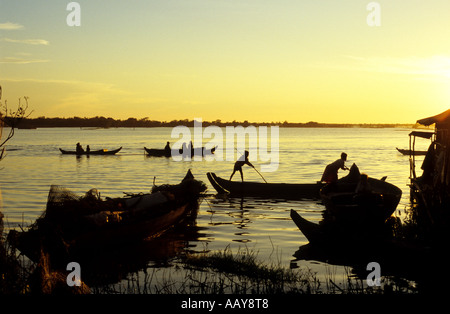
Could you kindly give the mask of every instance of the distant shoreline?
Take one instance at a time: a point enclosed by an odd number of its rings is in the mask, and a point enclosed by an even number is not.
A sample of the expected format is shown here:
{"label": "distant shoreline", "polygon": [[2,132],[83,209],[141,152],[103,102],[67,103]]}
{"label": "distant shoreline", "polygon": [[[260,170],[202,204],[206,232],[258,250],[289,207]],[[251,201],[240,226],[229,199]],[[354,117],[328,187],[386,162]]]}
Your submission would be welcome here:
{"label": "distant shoreline", "polygon": [[[24,129],[66,127],[89,128],[118,128],[122,127],[143,128],[166,127],[185,126],[194,127],[194,120],[187,120],[157,121],[146,118],[142,119],[130,118],[123,120],[102,117],[86,118],[53,118],[39,117],[37,118],[26,118],[21,121],[17,128]],[[322,123],[310,121],[306,123],[284,122],[266,122],[262,123],[258,122],[241,121],[223,122],[219,119],[214,121],[202,121],[202,126],[205,127],[212,125],[221,127],[232,126],[276,126],[288,128],[379,128],[425,128],[418,124],[411,124],[361,123],[357,124],[343,123]]]}

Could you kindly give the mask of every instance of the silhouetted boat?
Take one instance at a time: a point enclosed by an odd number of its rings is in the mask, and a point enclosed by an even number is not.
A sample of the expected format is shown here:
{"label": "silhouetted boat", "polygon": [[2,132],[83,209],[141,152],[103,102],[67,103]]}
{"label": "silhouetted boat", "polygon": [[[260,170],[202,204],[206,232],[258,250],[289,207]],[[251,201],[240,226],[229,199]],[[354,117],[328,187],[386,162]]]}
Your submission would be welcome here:
{"label": "silhouetted boat", "polygon": [[328,212],[332,215],[339,219],[348,219],[359,218],[363,216],[371,220],[376,219],[383,222],[391,216],[400,201],[403,192],[396,186],[385,181],[385,177],[381,180],[368,177],[368,185],[365,191],[356,191],[359,183],[361,175],[357,166],[353,164],[348,175],[338,180],[337,183],[329,184],[322,188],[320,192],[321,198]]}
{"label": "silhouetted boat", "polygon": [[403,149],[395,148],[403,155],[416,155],[414,156],[426,155],[427,151],[421,151],[423,150],[416,151],[407,149]]}
{"label": "silhouetted boat", "polygon": [[382,180],[368,178],[370,191],[356,192],[356,189],[360,176],[359,170],[355,164],[351,168],[349,174],[345,177],[339,179],[337,183],[326,185],[321,191],[321,196],[326,209],[323,212],[323,218],[318,224],[307,220],[295,211],[291,209],[290,216],[296,225],[311,244],[332,248],[338,246],[346,246],[350,245],[357,246],[364,245],[370,242],[378,242],[382,237],[386,222],[395,210],[400,200],[402,193],[400,189],[393,185]]}
{"label": "silhouetted boat", "polygon": [[[180,155],[184,157],[185,156],[194,157],[195,155],[200,156],[204,156],[212,154],[214,154],[215,150],[216,150],[217,146],[210,149],[206,149],[205,147],[191,149],[191,151],[184,151],[182,148],[178,151]],[[148,156],[159,157],[169,157],[173,156],[171,151],[167,151],[164,149],[159,149],[149,148],[143,147],[146,152]]]}
{"label": "silhouetted boat", "polygon": [[60,148],[58,149],[60,150],[62,154],[83,155],[113,155],[119,152],[122,148],[121,146],[120,148],[113,150],[102,149],[100,150],[95,150],[87,152],[88,151],[81,152],[64,150]]}
{"label": "silhouetted boat", "polygon": [[88,252],[117,247],[125,244],[136,243],[148,238],[157,236],[186,219],[195,216],[199,204],[198,200],[206,189],[206,185],[202,182],[194,179],[189,171],[181,183],[176,185],[165,185],[154,187],[152,193],[132,195],[121,198],[108,199],[102,200],[96,190],[91,190],[83,197],[79,197],[64,189],[53,186],[50,190],[46,210],[27,231],[19,232],[13,229],[8,237],[21,252],[33,260],[39,259],[41,249],[49,253],[54,261],[66,261],[68,257],[84,255]]}
{"label": "silhouetted boat", "polygon": [[[444,253],[435,252],[429,247],[424,247],[401,240],[395,240],[382,230],[390,230],[389,223],[376,229],[363,225],[355,226],[351,225],[337,226],[332,223],[326,224],[322,220],[319,224],[309,221],[291,209],[291,218],[310,243],[301,246],[293,255],[297,260],[311,260],[323,262],[330,265],[340,265],[352,267],[352,274],[356,275],[363,279],[367,277],[367,268],[370,262],[376,261],[382,268],[383,276],[394,276],[400,278],[419,279],[430,279],[430,269],[443,269],[445,261]],[[434,289],[436,283],[432,280]],[[438,263],[443,266],[437,267]]]}
{"label": "silhouetted boat", "polygon": [[171,151],[167,151],[164,149],[153,149],[144,147],[144,149],[146,152],[148,156],[159,157],[171,157]]}
{"label": "silhouetted boat", "polygon": [[290,183],[272,183],[231,181],[218,177],[215,173],[207,172],[207,178],[218,193],[227,193],[231,196],[240,197],[248,196],[255,197],[289,199],[320,199],[320,189],[325,185],[322,183],[302,183],[298,184]]}

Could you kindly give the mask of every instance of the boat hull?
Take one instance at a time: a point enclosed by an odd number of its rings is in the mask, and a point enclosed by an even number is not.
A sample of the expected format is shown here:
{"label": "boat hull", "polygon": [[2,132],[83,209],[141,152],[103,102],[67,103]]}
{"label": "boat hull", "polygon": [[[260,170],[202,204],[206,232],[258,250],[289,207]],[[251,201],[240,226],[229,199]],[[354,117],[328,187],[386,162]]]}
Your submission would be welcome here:
{"label": "boat hull", "polygon": [[[184,152],[183,149],[179,149],[179,155],[183,157],[187,156],[193,158],[191,157],[198,156],[205,156],[210,155],[215,153],[216,147],[214,147],[210,149],[206,149],[205,147],[200,147],[202,148],[196,148],[192,149],[190,153],[188,152]],[[148,156],[157,157],[165,157],[167,158],[172,157],[172,153],[170,150],[169,152],[164,149],[160,149],[148,148],[144,147],[145,152]]]}
{"label": "boat hull", "polygon": [[149,219],[137,220],[139,219],[132,219],[116,225],[106,225],[102,228],[95,229],[91,232],[84,233],[78,237],[73,242],[73,250],[95,249],[101,246],[114,246],[137,242],[149,238],[156,236],[160,234],[181,221],[188,213],[192,209],[187,203],[175,208],[169,209],[158,215]]}
{"label": "boat hull", "polygon": [[427,154],[427,151],[415,151],[407,149],[405,149],[395,148],[403,155],[410,155],[419,156],[423,156]]}
{"label": "boat hull", "polygon": [[144,147],[144,149],[146,153],[148,156],[157,157],[171,157],[171,152],[168,152],[164,149],[152,149]]}
{"label": "boat hull", "polygon": [[362,192],[356,192],[360,176],[359,169],[353,165],[348,176],[339,179],[337,183],[328,185],[321,189],[320,193],[322,201],[325,206],[328,213],[335,218],[345,221],[357,220],[361,222],[364,218],[368,221],[385,221],[394,213],[400,201],[403,192],[396,186],[385,181],[372,178],[368,178],[368,182],[369,190]]}
{"label": "boat hull", "polygon": [[233,181],[227,180],[219,177],[214,173],[208,172],[207,177],[210,182],[219,194],[225,193],[235,197],[256,197],[269,198],[292,199],[320,199],[320,190],[324,185],[321,183],[302,184],[280,183],[245,182]]}
{"label": "boat hull", "polygon": [[113,150],[109,150],[101,149],[103,150],[98,150],[87,152],[86,151],[81,153],[80,152],[63,150],[64,149],[59,148],[59,149],[62,154],[77,155],[79,156],[84,155],[113,155],[119,152],[122,148],[121,146],[120,148]]}
{"label": "boat hull", "polygon": [[12,229],[8,237],[21,252],[33,261],[38,261],[43,250],[48,253],[55,264],[67,264],[68,259],[84,256],[88,256],[91,252],[105,251],[139,243],[145,239],[157,237],[174,226],[184,226],[196,218],[200,198],[206,187],[203,182],[187,177],[178,185],[164,185],[154,188],[150,194],[138,194],[121,198],[114,198],[100,199],[99,194],[94,194],[90,191],[83,197],[77,197],[71,192],[53,185],[49,193],[46,211],[28,230],[19,232]]}

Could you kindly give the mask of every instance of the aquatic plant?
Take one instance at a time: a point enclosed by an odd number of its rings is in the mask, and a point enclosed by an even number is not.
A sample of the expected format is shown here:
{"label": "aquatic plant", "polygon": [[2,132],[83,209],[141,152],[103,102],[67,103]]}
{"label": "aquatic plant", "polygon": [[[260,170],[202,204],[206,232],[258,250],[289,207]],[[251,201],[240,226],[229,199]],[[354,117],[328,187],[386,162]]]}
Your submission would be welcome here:
{"label": "aquatic plant", "polygon": [[[28,97],[24,97],[25,105],[19,97],[17,108],[15,111],[8,108],[8,105],[6,99],[4,103],[0,102],[0,160],[4,158],[5,146],[8,141],[14,136],[15,129],[23,119],[29,116],[31,112],[27,113],[28,109]],[[10,127],[9,132],[4,139],[3,136],[3,126],[6,125]],[[0,100],[1,102],[2,90],[0,85]]]}

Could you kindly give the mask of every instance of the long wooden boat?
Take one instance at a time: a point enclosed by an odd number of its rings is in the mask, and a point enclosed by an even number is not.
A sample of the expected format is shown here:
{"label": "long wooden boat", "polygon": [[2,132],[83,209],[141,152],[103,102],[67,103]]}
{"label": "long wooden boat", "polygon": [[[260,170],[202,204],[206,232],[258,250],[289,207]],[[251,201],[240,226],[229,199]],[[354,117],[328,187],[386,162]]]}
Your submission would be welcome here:
{"label": "long wooden boat", "polygon": [[295,210],[291,209],[290,216],[294,223],[309,242],[308,244],[318,249],[323,253],[337,253],[346,255],[350,252],[355,253],[361,253],[362,250],[369,249],[373,249],[375,244],[384,242],[382,225],[367,225],[363,222],[348,221],[342,222],[325,218],[318,223],[310,221],[304,218]]}
{"label": "long wooden boat", "polygon": [[[206,156],[214,153],[217,147],[217,146],[210,149],[206,149],[205,147],[197,148],[192,149],[190,153],[188,152],[184,152],[183,149],[179,149],[179,152],[181,156],[185,156],[186,155],[191,157],[191,158],[195,156],[195,155],[202,156]],[[169,152],[164,149],[160,149],[148,148],[144,147],[145,152],[148,156],[157,157],[166,157],[168,158],[172,156],[171,151]]]}
{"label": "long wooden boat", "polygon": [[418,151],[406,149],[395,148],[403,155],[410,155],[419,156],[426,155],[427,151],[419,150]]}
{"label": "long wooden boat", "polygon": [[206,184],[187,175],[179,185],[164,185],[153,188],[152,193],[132,195],[121,198],[113,198],[101,199],[96,190],[91,190],[83,197],[78,197],[67,190],[52,186],[49,193],[47,207],[42,216],[25,231],[19,232],[12,229],[8,237],[21,252],[33,260],[37,260],[42,250],[49,253],[55,262],[66,261],[70,257],[81,256],[93,251],[113,248],[126,244],[134,244],[145,239],[158,236],[170,228],[177,225],[189,218],[195,219],[200,197],[206,189]]}
{"label": "long wooden boat", "polygon": [[291,183],[273,183],[232,181],[224,179],[211,172],[207,172],[207,177],[210,182],[217,192],[221,194],[225,193],[235,197],[243,197],[247,196],[252,197],[291,199],[320,199],[320,189],[325,185],[322,183],[301,183],[297,184]]}
{"label": "long wooden boat", "polygon": [[122,148],[123,147],[119,147],[119,148],[114,150],[110,150],[104,149],[91,151],[87,152],[85,151],[81,153],[76,151],[72,151],[64,150],[60,148],[58,149],[60,150],[62,154],[81,155],[113,155],[119,152]]}
{"label": "long wooden boat", "polygon": [[321,189],[320,194],[323,202],[328,212],[336,218],[344,220],[365,217],[370,220],[384,221],[389,218],[396,209],[400,201],[402,194],[401,189],[396,186],[385,181],[385,177],[381,180],[369,177],[367,180],[368,184],[366,190],[362,191],[357,191],[361,176],[357,166],[353,164],[348,175],[340,179],[334,184],[330,184]]}
{"label": "long wooden boat", "polygon": [[[319,261],[333,265],[351,266],[356,274],[363,278],[367,276],[366,267],[369,262],[376,261],[382,266],[384,275],[394,275],[413,279],[430,277],[429,270],[436,266],[436,261],[429,256],[436,256],[432,249],[403,241],[393,239],[380,229],[374,229],[365,225],[349,225],[341,226],[331,222],[325,223],[323,221],[316,223],[307,220],[295,211],[291,209],[291,218],[309,242],[300,246],[293,256],[299,260],[310,260]],[[415,270],[426,268],[423,273],[419,273]]]}

